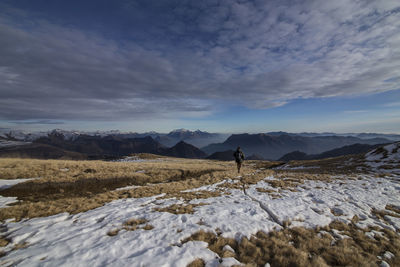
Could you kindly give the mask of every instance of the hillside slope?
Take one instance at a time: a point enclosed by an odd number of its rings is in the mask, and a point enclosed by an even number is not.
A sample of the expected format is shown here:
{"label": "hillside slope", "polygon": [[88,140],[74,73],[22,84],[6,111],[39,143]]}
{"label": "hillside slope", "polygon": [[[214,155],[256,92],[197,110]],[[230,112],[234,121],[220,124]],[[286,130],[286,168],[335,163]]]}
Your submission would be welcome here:
{"label": "hillside slope", "polygon": [[299,151],[294,151],[287,154],[286,154],[279,159],[279,161],[283,161],[287,162],[291,160],[307,160],[322,159],[326,158],[342,156],[347,155],[358,154],[365,153],[369,151],[378,147],[382,146],[382,144],[371,145],[365,144],[355,144],[353,145],[345,146],[343,147],[327,151],[324,152],[320,154],[317,154],[309,155],[303,152]]}
{"label": "hillside slope", "polygon": [[47,159],[68,159],[81,160],[88,159],[88,156],[84,154],[72,151],[70,151],[57,147],[45,144],[33,143],[32,144],[20,145],[16,145],[4,147],[0,147],[0,157],[5,158],[26,158]]}
{"label": "hillside slope", "polygon": [[165,150],[162,155],[168,156],[186,158],[205,158],[206,154],[202,151],[196,147],[183,141],[181,141],[174,146],[170,148]]}

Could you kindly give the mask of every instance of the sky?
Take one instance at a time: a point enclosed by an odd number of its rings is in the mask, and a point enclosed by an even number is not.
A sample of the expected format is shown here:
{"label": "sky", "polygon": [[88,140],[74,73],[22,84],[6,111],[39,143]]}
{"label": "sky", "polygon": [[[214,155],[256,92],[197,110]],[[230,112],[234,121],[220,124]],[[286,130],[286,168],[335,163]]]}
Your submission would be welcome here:
{"label": "sky", "polygon": [[206,0],[202,1],[164,0],[117,1],[109,0],[0,0],[0,129],[46,130],[54,128],[84,130],[160,131],[165,132],[178,128],[196,129],[225,133],[282,131],[295,132],[365,132],[400,133],[400,1],[396,0],[270,1]]}

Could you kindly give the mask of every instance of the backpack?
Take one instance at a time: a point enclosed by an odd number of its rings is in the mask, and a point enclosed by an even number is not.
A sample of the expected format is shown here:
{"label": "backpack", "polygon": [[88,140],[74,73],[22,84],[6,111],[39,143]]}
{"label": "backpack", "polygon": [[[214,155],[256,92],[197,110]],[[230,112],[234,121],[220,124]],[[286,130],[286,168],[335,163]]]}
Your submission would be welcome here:
{"label": "backpack", "polygon": [[235,151],[234,155],[236,162],[242,162],[243,158],[244,160],[244,156],[242,152],[242,151]]}

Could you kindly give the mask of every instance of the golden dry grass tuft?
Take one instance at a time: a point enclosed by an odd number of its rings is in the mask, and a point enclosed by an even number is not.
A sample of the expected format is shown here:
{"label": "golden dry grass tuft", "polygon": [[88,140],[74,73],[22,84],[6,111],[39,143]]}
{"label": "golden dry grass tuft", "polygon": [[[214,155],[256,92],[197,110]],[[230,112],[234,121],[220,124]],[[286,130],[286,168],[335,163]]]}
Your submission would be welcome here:
{"label": "golden dry grass tuft", "polygon": [[271,189],[261,188],[257,188],[255,189],[259,192],[266,193],[276,193],[277,191]]}
{"label": "golden dry grass tuft", "polygon": [[132,218],[122,223],[122,226],[119,228],[115,228],[108,231],[107,234],[109,237],[115,236],[122,230],[130,231],[134,231],[140,229],[147,230],[151,230],[155,228],[152,225],[148,224],[148,220],[147,220],[143,218]]}
{"label": "golden dry grass tuft", "polygon": [[137,218],[132,218],[128,220],[123,223],[124,226],[135,226],[149,222],[145,219],[143,218],[135,219]]}
{"label": "golden dry grass tuft", "polygon": [[201,259],[195,259],[195,260],[188,264],[187,267],[203,267],[205,266],[205,262]]}
{"label": "golden dry grass tuft", "polygon": [[192,214],[194,213],[194,209],[195,207],[207,205],[206,203],[201,203],[197,204],[174,204],[166,207],[160,208],[156,208],[152,209],[155,211],[162,212],[168,212],[174,214]]}
{"label": "golden dry grass tuft", "polygon": [[134,231],[138,229],[143,229],[145,227],[149,230],[153,229],[153,227],[152,226],[147,224],[146,226],[142,227],[140,228],[140,225],[142,225],[148,222],[146,219],[142,218],[137,219],[135,218],[131,218],[123,223],[123,229],[127,230],[128,231]]}
{"label": "golden dry grass tuft", "polygon": [[4,247],[8,245],[9,244],[11,240],[5,237],[0,237],[0,247]]}
{"label": "golden dry grass tuft", "polygon": [[390,217],[400,218],[400,209],[396,206],[389,204],[387,205],[386,206],[384,210],[382,210],[372,209],[371,213],[378,218],[386,222],[388,221],[388,218],[385,216],[392,216]]}
{"label": "golden dry grass tuft", "polygon": [[[25,248],[29,246],[29,243],[27,242],[22,242],[12,245],[11,251],[12,251]],[[0,247],[4,247],[8,245],[11,241],[10,239],[2,237],[0,237]],[[6,252],[7,251],[0,250],[0,258],[7,255],[10,251]]]}
{"label": "golden dry grass tuft", "polygon": [[400,207],[390,204],[387,204],[385,208],[387,210],[391,211],[400,215]]}
{"label": "golden dry grass tuft", "polygon": [[150,225],[151,224],[147,224],[141,228],[144,230],[150,230],[154,229],[154,226]]}
{"label": "golden dry grass tuft", "polygon": [[165,198],[175,198],[183,200],[187,202],[192,200],[195,199],[204,199],[208,198],[221,196],[223,194],[227,194],[227,193],[220,191],[214,191],[198,190],[200,191],[182,192],[178,192],[166,194],[165,196],[159,198],[167,199]]}
{"label": "golden dry grass tuft", "polygon": [[260,188],[256,188],[257,191],[261,193],[268,193],[269,197],[271,197],[273,199],[281,198],[280,192],[272,189]]}
{"label": "golden dry grass tuft", "polygon": [[113,229],[107,232],[108,237],[109,236],[116,236],[119,232],[121,229]]}
{"label": "golden dry grass tuft", "polygon": [[[392,266],[399,266],[400,262],[400,238],[397,233],[387,229],[381,229],[377,227],[364,229],[359,228],[353,224],[345,224],[341,222],[333,222],[328,226],[315,229],[308,229],[299,227],[291,228],[287,228],[280,231],[265,233],[261,231],[249,239],[244,238],[239,242],[233,239],[228,239],[210,232],[199,231],[182,241],[182,243],[193,241],[203,241],[209,243],[208,248],[216,253],[222,258],[226,253],[223,249],[224,245],[228,245],[235,251],[229,255],[248,266],[264,266],[264,264],[269,263],[273,266],[376,266],[380,261],[378,256],[382,258],[385,252],[389,251],[394,254],[394,257],[385,260]],[[373,240],[364,233],[373,230],[382,232],[382,237],[376,236]],[[347,234],[348,238],[338,238],[335,234],[338,230],[342,236]]]}

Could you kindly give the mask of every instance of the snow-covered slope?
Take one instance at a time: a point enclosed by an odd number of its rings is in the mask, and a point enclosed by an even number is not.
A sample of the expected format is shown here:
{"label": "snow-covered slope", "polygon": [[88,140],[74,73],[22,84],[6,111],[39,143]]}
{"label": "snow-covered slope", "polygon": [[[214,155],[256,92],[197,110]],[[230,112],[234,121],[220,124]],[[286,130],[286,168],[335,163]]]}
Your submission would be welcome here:
{"label": "snow-covered slope", "polygon": [[17,146],[30,144],[30,142],[16,141],[0,140],[0,148],[6,147]]}
{"label": "snow-covered slope", "polygon": [[382,170],[386,170],[390,172],[396,172],[400,171],[400,141],[392,144],[372,150],[365,155],[365,164],[373,168]]}
{"label": "snow-covered slope", "polygon": [[[6,131],[0,132],[0,137],[7,139],[13,139],[23,141],[33,141],[41,137],[47,136],[52,133],[56,133],[63,134],[65,138],[69,140],[78,137],[79,135],[102,136],[123,134],[119,130],[101,131],[92,131],[90,132],[73,130],[53,129],[55,130],[45,131],[30,132],[20,131]],[[130,133],[125,133],[128,134]]]}

